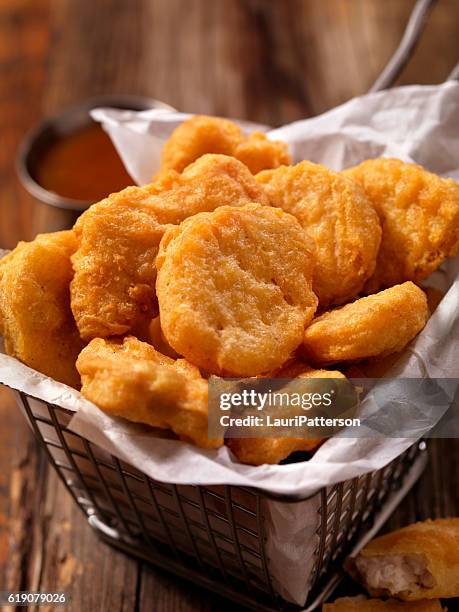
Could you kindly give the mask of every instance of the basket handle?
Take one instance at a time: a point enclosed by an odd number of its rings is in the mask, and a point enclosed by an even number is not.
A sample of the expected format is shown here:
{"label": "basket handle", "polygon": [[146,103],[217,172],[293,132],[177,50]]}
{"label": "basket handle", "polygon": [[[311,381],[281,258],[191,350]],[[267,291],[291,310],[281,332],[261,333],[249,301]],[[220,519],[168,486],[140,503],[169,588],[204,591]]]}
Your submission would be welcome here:
{"label": "basket handle", "polygon": [[[417,0],[417,1],[412,11],[405,29],[400,44],[369,90],[370,93],[386,89],[392,86],[404,68],[411,58],[427,22],[428,16],[436,0]],[[458,77],[459,75],[459,63],[456,67]],[[447,78],[452,78],[451,75]]]}

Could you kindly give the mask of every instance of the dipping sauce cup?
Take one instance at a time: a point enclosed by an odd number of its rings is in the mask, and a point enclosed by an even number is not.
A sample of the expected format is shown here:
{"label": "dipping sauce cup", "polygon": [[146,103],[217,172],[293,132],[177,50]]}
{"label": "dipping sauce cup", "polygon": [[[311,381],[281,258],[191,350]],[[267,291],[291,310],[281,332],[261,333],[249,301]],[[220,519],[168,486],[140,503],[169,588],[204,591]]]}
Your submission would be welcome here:
{"label": "dipping sauce cup", "polygon": [[35,198],[36,206],[34,213],[34,232],[39,233],[55,231],[71,228],[79,215],[93,203],[102,199],[109,194],[120,190],[135,183],[125,169],[119,156],[109,137],[98,123],[94,122],[90,116],[89,111],[98,107],[109,107],[127,110],[146,110],[152,108],[173,108],[166,104],[152,99],[130,96],[106,96],[98,98],[92,98],[56,116],[45,119],[27,135],[19,148],[17,160],[17,168],[20,179],[26,190]]}

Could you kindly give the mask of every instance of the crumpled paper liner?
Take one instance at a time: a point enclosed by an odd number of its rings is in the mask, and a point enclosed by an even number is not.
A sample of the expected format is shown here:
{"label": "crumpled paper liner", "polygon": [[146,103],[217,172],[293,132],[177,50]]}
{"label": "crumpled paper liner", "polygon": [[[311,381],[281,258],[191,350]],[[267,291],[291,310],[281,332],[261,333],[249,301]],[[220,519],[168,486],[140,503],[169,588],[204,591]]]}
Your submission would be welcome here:
{"label": "crumpled paper liner", "polygon": [[[132,464],[156,480],[179,484],[218,484],[251,486],[273,494],[306,497],[323,487],[382,468],[408,448],[416,440],[403,438],[348,438],[338,435],[326,442],[307,463],[284,465],[245,466],[235,462],[226,447],[216,450],[202,450],[185,443],[141,434],[135,425],[109,417],[75,391],[32,370],[12,358],[0,353],[0,382],[55,404],[77,411],[69,428],[99,445],[108,452]],[[268,137],[288,141],[294,160],[309,159],[336,169],[348,167],[370,157],[395,156],[408,161],[413,160],[442,175],[459,177],[459,83],[449,82],[439,86],[409,86],[362,96],[318,117],[298,122],[267,132]],[[434,378],[458,378],[459,371],[459,257],[448,263],[426,283],[441,286],[448,291],[424,330],[401,356],[387,376]],[[313,534],[318,518],[308,501],[276,508],[277,502],[265,502],[271,531],[267,533],[267,548],[270,552],[270,572],[282,582],[284,596],[302,605],[308,589],[307,579],[311,564],[312,547],[310,538],[294,534]],[[99,109],[92,113],[110,134],[129,172],[139,184],[146,183],[158,169],[161,147],[172,131],[188,115],[162,110],[136,112]],[[442,411],[424,420],[417,431],[417,438],[426,434],[442,416]],[[362,409],[372,407],[372,393],[363,402]],[[261,127],[242,122],[242,127],[247,130]]]}

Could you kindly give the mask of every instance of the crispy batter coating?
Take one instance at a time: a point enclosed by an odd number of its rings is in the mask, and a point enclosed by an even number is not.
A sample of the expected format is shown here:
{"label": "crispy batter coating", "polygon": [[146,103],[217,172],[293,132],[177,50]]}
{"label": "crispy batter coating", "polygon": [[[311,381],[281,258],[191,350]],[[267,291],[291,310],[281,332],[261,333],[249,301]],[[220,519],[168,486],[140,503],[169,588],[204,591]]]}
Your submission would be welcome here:
{"label": "crispy batter coating", "polygon": [[302,350],[306,360],[317,365],[323,365],[343,361],[352,361],[378,356],[382,357],[402,350],[424,327],[429,315],[426,296],[420,288],[409,281],[373,295],[359,299],[352,303],[325,313],[314,320],[305,332]]}
{"label": "crispy batter coating", "polygon": [[269,201],[264,189],[260,186],[244,164],[236,159],[226,155],[208,154],[201,157],[195,162],[188,166],[182,174],[173,170],[162,172],[148,188],[150,195],[147,201],[150,207],[155,213],[159,222],[163,224],[179,224],[186,218],[201,212],[210,212],[221,206],[240,206],[253,202],[269,206]]}
{"label": "crispy batter coating", "polygon": [[294,452],[301,451],[313,451],[322,443],[322,439],[318,438],[274,437],[270,438],[266,437],[258,437],[256,438],[228,438],[225,442],[240,463],[256,466],[267,464],[278,464]]}
{"label": "crispy batter coating", "polygon": [[426,599],[459,597],[459,518],[445,518],[416,523],[374,539],[355,557],[347,560],[346,568],[357,581],[361,582],[372,596],[393,596],[406,601],[416,601]]}
{"label": "crispy batter coating", "polygon": [[401,602],[394,599],[385,600],[375,599],[368,599],[364,596],[348,597],[338,599],[333,603],[323,605],[323,612],[442,612],[443,609],[439,600],[425,600],[413,602]]}
{"label": "crispy batter coating", "polygon": [[313,257],[304,232],[295,218],[278,209],[251,204],[240,208],[222,207],[211,213],[202,213],[186,220],[178,227],[168,230],[163,239],[157,261],[158,275],[156,288],[160,307],[161,327],[168,342],[177,352],[209,373],[250,376],[270,371],[284,363],[301,341],[305,325],[312,319],[318,301],[311,288]]}
{"label": "crispy batter coating", "polygon": [[451,179],[443,179],[415,164],[406,163],[396,159],[381,158],[366,161],[353,168],[346,170],[345,174],[361,184],[379,215],[383,231],[382,240],[375,271],[365,286],[365,293],[373,293],[380,289],[409,280],[419,282],[431,274],[448,257],[454,256],[459,251],[459,186]]}
{"label": "crispy batter coating", "polygon": [[313,283],[313,288],[318,297],[321,308],[325,308],[333,304],[340,304],[354,298],[362,289],[366,281],[372,274],[374,270],[381,237],[381,230],[377,215],[362,190],[357,184],[338,173],[329,170],[321,165],[305,161],[293,166],[284,166],[277,169],[262,172],[255,177],[265,187],[272,204],[296,216],[316,245],[316,265]]}
{"label": "crispy batter coating", "polygon": [[168,224],[180,223],[183,219],[202,211],[210,211],[224,204],[239,206],[254,201],[263,204],[268,203],[266,195],[244,165],[235,159],[221,155],[206,155],[193,164],[181,175],[171,171],[147,187],[130,187],[92,206],[80,218],[74,228],[81,243],[72,260],[75,272],[75,276],[71,286],[72,308],[81,336],[86,339],[131,333],[145,337],[143,331],[155,312],[156,303],[155,292],[156,270],[155,262],[160,240]]}
{"label": "crispy batter coating", "polygon": [[[324,440],[320,438],[274,437],[257,438],[228,438],[225,442],[232,452],[241,463],[252,465],[277,464],[295,451],[314,451]],[[295,359],[290,362],[269,376],[275,378],[312,378],[345,379],[344,375],[339,371],[319,370],[314,370],[304,363]]]}
{"label": "crispy batter coating", "polygon": [[60,382],[79,388],[80,382],[75,362],[83,345],[80,339],[70,308],[69,284],[73,274],[70,258],[76,247],[76,241],[72,231],[64,231],[51,234],[40,234],[31,242],[20,242],[15,249],[0,262],[0,333],[4,338],[6,352],[33,368]]}
{"label": "crispy batter coating", "polygon": [[183,359],[174,360],[157,352],[153,347],[133,337],[127,337],[123,340],[117,339],[106,340],[97,338],[91,341],[78,357],[77,367],[82,379],[82,394],[109,415],[124,418],[128,420],[174,431],[182,439],[204,448],[217,448],[223,444],[223,439],[209,439],[207,434],[208,424],[208,390],[207,381],[203,379],[198,369]]}
{"label": "crispy batter coating", "polygon": [[255,132],[246,137],[237,125],[226,119],[202,115],[198,115],[189,119],[176,128],[170,138],[163,147],[161,170],[172,169],[181,172],[190,164],[206,153],[222,154],[232,156],[243,162],[249,169],[254,174],[264,169],[275,168],[283,164],[292,163],[286,144],[279,141],[270,141],[262,132]]}
{"label": "crispy batter coating", "polygon": [[263,170],[276,168],[282,165],[287,165],[292,163],[287,146],[283,141],[271,141],[262,132],[254,132],[239,143],[232,155],[245,164],[253,174],[257,174]]}
{"label": "crispy batter coating", "polygon": [[130,187],[92,206],[80,217],[74,228],[79,240],[79,248],[71,259],[75,273],[71,286],[71,306],[81,336],[86,339],[124,334],[138,327],[143,328],[155,313],[155,288],[156,273],[155,260],[165,227],[159,223],[145,201],[146,189]]}

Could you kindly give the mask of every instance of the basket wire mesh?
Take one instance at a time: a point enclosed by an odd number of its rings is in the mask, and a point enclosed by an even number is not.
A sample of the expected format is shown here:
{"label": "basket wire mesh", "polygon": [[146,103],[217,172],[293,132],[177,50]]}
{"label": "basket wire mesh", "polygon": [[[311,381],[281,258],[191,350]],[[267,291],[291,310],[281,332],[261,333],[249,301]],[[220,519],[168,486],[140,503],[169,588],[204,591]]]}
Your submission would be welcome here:
{"label": "basket wire mesh", "polygon": [[[168,484],[157,481],[70,430],[67,426],[74,413],[17,391],[20,404],[39,442],[62,481],[92,526],[105,541],[129,553],[181,576],[249,608],[260,610],[297,610],[301,608],[283,600],[272,577],[266,547],[265,502],[273,498],[265,492],[238,486],[201,486]],[[330,588],[330,577],[351,548],[371,525],[371,519],[386,506],[392,495],[406,485],[406,477],[421,452],[416,444],[383,469],[321,490],[313,496],[319,512],[313,568],[310,577],[309,606],[318,605]],[[286,498],[275,498],[283,503],[290,504],[299,501]]]}

